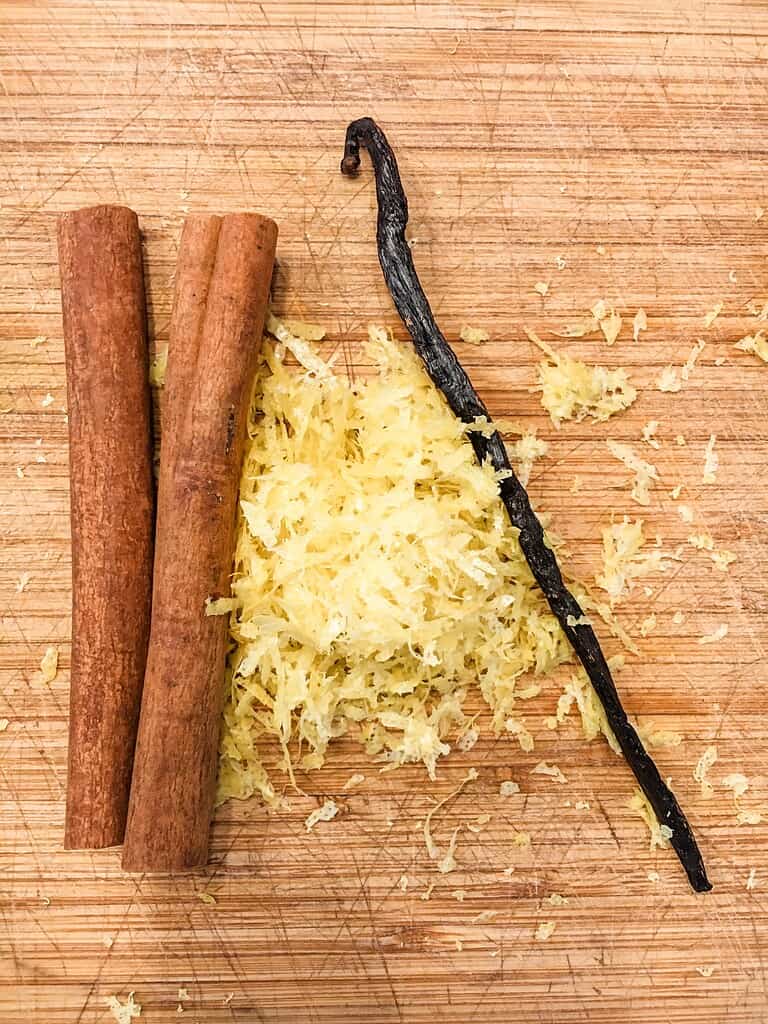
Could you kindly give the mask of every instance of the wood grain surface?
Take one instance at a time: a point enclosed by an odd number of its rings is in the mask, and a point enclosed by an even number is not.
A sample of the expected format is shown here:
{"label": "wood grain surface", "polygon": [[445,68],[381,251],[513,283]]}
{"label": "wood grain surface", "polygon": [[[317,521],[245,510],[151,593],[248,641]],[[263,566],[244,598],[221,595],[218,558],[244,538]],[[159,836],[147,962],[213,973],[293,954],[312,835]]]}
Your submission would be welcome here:
{"label": "wood grain surface", "polygon": [[[768,805],[766,702],[766,365],[732,347],[754,325],[748,303],[768,295],[768,209],[767,156],[768,8],[756,0],[553,0],[549,2],[145,2],[122,0],[45,3],[7,1],[0,6],[0,488],[1,716],[10,723],[0,735],[0,1020],[8,1024],[110,1021],[107,997],[135,992],[146,1022],[467,1022],[755,1022],[768,1020],[766,825],[739,826],[721,777],[742,770],[752,781],[743,805],[760,810]],[[572,725],[553,735],[541,725],[559,691],[552,682],[526,711],[538,744],[530,756],[484,729],[476,748],[446,759],[435,785],[415,766],[382,776],[352,741],[337,744],[322,771],[302,778],[288,814],[269,813],[257,802],[225,805],[216,815],[211,865],[202,875],[155,878],[123,875],[116,850],[84,854],[62,851],[69,655],[70,560],[64,366],[55,242],[56,212],[102,201],[129,204],[143,223],[151,332],[159,345],[167,340],[175,256],[184,212],[259,209],[280,224],[276,308],[326,324],[341,366],[357,373],[366,322],[396,323],[375,260],[372,175],[350,182],[337,173],[346,121],[365,114],[378,118],[396,146],[411,202],[414,257],[449,339],[467,322],[491,331],[484,347],[456,346],[492,410],[535,425],[552,446],[532,476],[531,495],[570,543],[573,571],[591,579],[600,565],[600,530],[614,515],[638,514],[673,547],[690,533],[667,492],[679,482],[697,523],[739,556],[726,576],[690,546],[678,568],[624,605],[623,620],[632,632],[653,611],[658,623],[618,680],[630,709],[643,719],[684,733],[684,744],[657,754],[698,830],[716,891],[694,898],[670,852],[649,853],[645,828],[626,806],[633,783],[624,765],[601,743],[586,744]],[[626,319],[614,349],[595,339],[557,343],[586,359],[627,366],[642,395],[632,409],[604,425],[570,424],[555,432],[533,392],[537,354],[522,330],[558,331],[602,296]],[[480,777],[435,819],[438,838],[486,813],[491,820],[459,841],[457,873],[438,875],[417,828],[435,798],[452,790],[471,765]],[[661,478],[647,511],[630,501],[626,470],[607,453],[607,437],[629,441],[657,464]],[[698,336],[708,342],[697,368],[679,395],[662,394],[652,384],[665,363],[681,366]],[[714,798],[702,800],[691,771],[708,743],[718,747]],[[307,836],[303,819],[328,796],[337,796],[344,812]],[[38,682],[36,671],[47,645],[59,646],[61,667],[53,684]],[[715,484],[702,485],[704,445],[714,432],[721,464]],[[558,764],[570,780],[567,788],[528,771],[541,758]],[[648,312],[649,330],[634,345],[629,324],[639,305]],[[640,442],[643,423],[660,421],[658,453]],[[498,782],[518,778],[523,796],[502,801]],[[725,621],[730,633],[717,645],[696,642]],[[534,941],[536,926],[550,919],[558,926],[548,942]],[[516,827],[532,834],[530,851],[511,845]],[[702,318],[721,300],[723,313],[707,331]],[[352,771],[366,773],[361,787],[341,792]],[[553,891],[570,897],[565,907],[544,902]]]}

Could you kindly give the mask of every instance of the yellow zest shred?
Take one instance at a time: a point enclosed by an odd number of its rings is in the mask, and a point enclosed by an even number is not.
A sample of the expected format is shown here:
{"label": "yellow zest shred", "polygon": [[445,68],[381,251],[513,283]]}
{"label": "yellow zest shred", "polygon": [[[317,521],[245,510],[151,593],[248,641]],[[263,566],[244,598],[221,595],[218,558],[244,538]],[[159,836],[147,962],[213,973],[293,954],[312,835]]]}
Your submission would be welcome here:
{"label": "yellow zest shred", "polygon": [[155,357],[151,362],[149,368],[149,379],[151,386],[160,387],[164,385],[167,370],[168,354],[168,346],[159,351]]}
{"label": "yellow zest shred", "polygon": [[[431,808],[425,817],[423,825],[424,840],[428,855],[432,861],[439,859],[439,850],[432,836],[431,825],[433,817],[439,810],[458,796],[469,782],[474,781],[479,777],[476,769],[471,768],[455,789]],[[448,858],[452,859],[460,826],[453,833],[448,853],[441,863],[448,863]],[[438,864],[438,869],[441,870]]]}
{"label": "yellow zest shred", "polygon": [[655,629],[657,622],[655,613],[652,613],[643,619],[639,627],[640,635],[645,638]]}
{"label": "yellow zest shred", "polygon": [[[527,672],[542,674],[572,657],[567,640],[530,573],[498,495],[498,484],[491,467],[478,465],[464,431],[424,373],[411,347],[393,342],[384,330],[373,328],[368,351],[380,372],[355,384],[333,374],[310,347],[293,346],[299,369],[286,367],[278,348],[265,344],[257,378],[242,477],[233,597],[238,606],[229,623],[233,641],[220,752],[219,800],[260,792],[269,803],[278,800],[259,753],[264,742],[279,746],[285,757],[298,748],[304,768],[322,765],[330,741],[350,732],[360,737],[368,753],[392,764],[422,761],[433,778],[438,759],[450,751],[450,734],[465,732],[468,724],[463,708],[468,688],[477,682],[493,713],[493,728],[513,734],[526,750],[534,739],[513,713],[517,680]],[[273,316],[269,331],[291,345],[291,336]]]}
{"label": "yellow zest shred", "polygon": [[614,344],[620,332],[622,324],[622,318],[615,310],[611,309],[606,316],[599,321],[600,330],[603,334],[607,344],[611,346]]}
{"label": "yellow zest shred", "polygon": [[658,547],[646,553],[642,551],[646,542],[641,518],[633,521],[626,515],[620,523],[614,523],[603,529],[603,571],[596,578],[597,585],[607,592],[612,606],[632,590],[635,580],[656,571],[666,571],[672,563],[668,560],[669,556],[664,554]]}
{"label": "yellow zest shred", "polygon": [[298,338],[308,342],[317,342],[321,341],[325,338],[326,332],[325,328],[320,325],[305,322],[298,320],[284,319],[283,323],[286,329],[293,335]]}
{"label": "yellow zest shred", "polygon": [[206,616],[213,617],[228,614],[237,609],[239,603],[237,598],[214,598],[210,597],[206,599],[204,610]]}
{"label": "yellow zest shred", "polygon": [[490,334],[482,329],[465,325],[461,327],[460,336],[461,340],[469,344],[476,345],[480,345],[490,340]]}
{"label": "yellow zest shred", "polygon": [[631,497],[639,504],[646,506],[650,504],[650,498],[649,489],[653,482],[659,479],[658,472],[655,466],[643,460],[630,445],[609,439],[605,442],[612,455],[627,466],[635,475],[631,493]]}
{"label": "yellow zest shred", "polygon": [[539,281],[534,284],[533,288],[536,292],[543,297],[546,296],[549,290],[549,283],[544,281]]}
{"label": "yellow zest shred", "polygon": [[499,790],[499,795],[506,798],[507,797],[518,794],[520,791],[520,786],[515,780],[505,780],[500,783]]}
{"label": "yellow zest shred", "polygon": [[547,442],[537,437],[535,430],[525,431],[520,439],[509,446],[510,453],[517,466],[517,475],[523,486],[527,486],[533,465],[536,460],[545,457],[550,447]]}
{"label": "yellow zest shred", "polygon": [[657,450],[661,447],[661,443],[655,436],[660,424],[659,421],[651,420],[644,425],[642,433],[642,439],[653,448]]}
{"label": "yellow zest shred", "polygon": [[673,833],[670,827],[659,823],[657,817],[646,796],[640,789],[636,788],[628,805],[632,810],[636,811],[648,827],[650,835],[650,846],[651,852],[655,847],[666,848]]}
{"label": "yellow zest shred", "polygon": [[142,1008],[141,1004],[137,1003],[134,998],[134,992],[129,992],[126,1002],[124,1003],[115,995],[108,996],[105,1001],[115,1021],[119,1024],[129,1024],[134,1019],[140,1017]]}
{"label": "yellow zest shred", "polygon": [[51,682],[56,679],[58,668],[58,649],[53,646],[48,646],[40,663],[40,669],[34,676],[32,681],[36,684],[46,684]]}
{"label": "yellow zest shred", "polygon": [[702,482],[706,484],[710,484],[715,483],[716,477],[715,475],[719,466],[719,459],[717,453],[715,453],[714,448],[716,441],[716,435],[712,434],[710,436],[705,449],[705,457]]}
{"label": "yellow zest shred", "polygon": [[568,780],[559,767],[555,765],[551,765],[543,761],[536,764],[530,773],[542,775],[549,777],[555,781],[562,784],[567,784]]}
{"label": "yellow zest shred", "polygon": [[681,382],[678,376],[678,372],[672,365],[668,365],[662,369],[657,381],[657,387],[659,391],[675,393],[680,391],[682,386]]}
{"label": "yellow zest shred", "polygon": [[736,560],[737,556],[731,550],[723,549],[710,552],[710,557],[716,568],[722,572],[727,572],[730,565]]}
{"label": "yellow zest shred", "polygon": [[710,799],[714,792],[713,787],[706,777],[709,771],[717,761],[718,755],[717,748],[713,745],[709,745],[703,752],[693,771],[693,779],[701,784],[701,796],[705,799]]}
{"label": "yellow zest shred", "polygon": [[541,942],[548,940],[552,935],[556,928],[556,923],[551,921],[549,921],[540,923],[536,929],[534,936],[535,940]]}
{"label": "yellow zest shred", "polygon": [[736,342],[734,347],[738,350],[754,354],[764,362],[768,362],[768,341],[764,331],[759,331],[752,335],[747,335]]}
{"label": "yellow zest shred", "polygon": [[307,832],[311,832],[316,825],[321,822],[326,822],[335,818],[339,811],[338,805],[331,799],[327,799],[321,806],[309,814],[305,821],[305,828]]}
{"label": "yellow zest shred", "polygon": [[633,321],[633,339],[636,343],[639,339],[640,332],[647,330],[648,324],[646,312],[641,308],[639,307]]}
{"label": "yellow zest shred", "polygon": [[720,314],[723,308],[723,302],[719,301],[713,308],[705,314],[704,321],[704,326],[707,328],[711,327]]}
{"label": "yellow zest shred", "polygon": [[699,356],[705,347],[706,343],[702,339],[698,339],[681,370],[681,376],[684,381],[688,381]]}
{"label": "yellow zest shred", "polygon": [[727,636],[729,629],[727,624],[723,623],[716,628],[712,633],[701,636],[697,642],[701,645],[709,644],[720,641]]}
{"label": "yellow zest shred", "polygon": [[216,898],[210,893],[205,891],[199,891],[196,895],[199,900],[203,903],[207,905],[212,906],[217,904]]}
{"label": "yellow zest shred", "polygon": [[547,355],[548,361],[539,362],[538,370],[542,404],[557,428],[565,420],[581,421],[588,416],[599,422],[629,407],[637,397],[636,389],[629,383],[629,376],[623,368],[611,369],[600,366],[591,366],[556,351],[532,332],[527,330],[528,337]]}

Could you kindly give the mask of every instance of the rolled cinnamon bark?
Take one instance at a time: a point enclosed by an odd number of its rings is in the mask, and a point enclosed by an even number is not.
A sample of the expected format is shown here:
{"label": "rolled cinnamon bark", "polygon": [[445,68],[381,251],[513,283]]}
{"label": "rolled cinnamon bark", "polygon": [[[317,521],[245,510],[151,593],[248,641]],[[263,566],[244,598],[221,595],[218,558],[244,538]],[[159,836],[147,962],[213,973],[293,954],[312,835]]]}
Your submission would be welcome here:
{"label": "rolled cinnamon bark", "polygon": [[227,636],[227,616],[206,616],[207,599],[229,595],[237,498],[251,385],[266,312],[277,234],[276,224],[258,214],[240,214],[216,218],[193,218],[185,226],[180,250],[166,380],[165,426],[161,452],[151,633],[123,856],[125,870],[166,871],[202,866],[207,862],[210,821],[213,809]]}
{"label": "rolled cinnamon bark", "polygon": [[100,206],[63,214],[57,224],[68,397],[73,585],[70,711],[65,848],[100,848],[119,844],[123,839],[150,624],[154,504],[145,305],[140,237],[136,213],[124,207]]}

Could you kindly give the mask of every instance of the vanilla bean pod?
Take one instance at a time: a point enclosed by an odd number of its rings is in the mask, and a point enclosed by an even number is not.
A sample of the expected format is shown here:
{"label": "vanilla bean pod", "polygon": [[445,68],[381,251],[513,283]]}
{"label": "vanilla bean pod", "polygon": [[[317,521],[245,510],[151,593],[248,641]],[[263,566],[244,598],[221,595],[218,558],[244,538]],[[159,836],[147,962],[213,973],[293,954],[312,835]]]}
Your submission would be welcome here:
{"label": "vanilla bean pod", "polygon": [[[479,462],[490,462],[496,472],[503,475],[498,488],[512,525],[518,529],[520,546],[535,578],[590,679],[625,758],[661,824],[672,830],[670,841],[695,891],[703,892],[711,889],[699,848],[686,817],[626,715],[595,633],[590,625],[568,625],[583,616],[582,608],[565,585],[553,551],[547,546],[540,521],[532,510],[526,490],[514,474],[503,441],[497,431],[488,436],[476,430],[468,433]],[[379,259],[388,290],[432,381],[443,394],[455,415],[467,425],[480,418],[491,421],[487,410],[458,359],[438,327],[416,272],[404,232],[408,221],[408,205],[393,152],[383,132],[371,118],[362,118],[348,125],[341,172],[353,177],[360,167],[360,147],[368,151],[373,165],[378,203],[377,239]]]}

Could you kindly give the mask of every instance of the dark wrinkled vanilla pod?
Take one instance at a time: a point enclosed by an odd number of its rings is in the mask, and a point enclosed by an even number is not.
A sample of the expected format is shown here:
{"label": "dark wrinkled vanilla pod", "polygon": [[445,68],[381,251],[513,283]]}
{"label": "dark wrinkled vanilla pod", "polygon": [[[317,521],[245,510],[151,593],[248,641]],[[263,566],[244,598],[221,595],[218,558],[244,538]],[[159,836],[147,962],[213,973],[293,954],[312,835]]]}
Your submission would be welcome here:
{"label": "dark wrinkled vanilla pod", "polygon": [[[512,525],[518,529],[521,549],[551,608],[579,658],[603,706],[608,721],[628,763],[661,824],[672,830],[670,841],[695,891],[709,891],[711,887],[699,849],[686,817],[626,715],[596,635],[590,625],[569,625],[568,620],[579,619],[584,613],[564,582],[554,554],[545,542],[542,526],[532,509],[525,489],[513,473],[503,441],[497,431],[488,436],[474,430],[469,436],[479,462],[489,462],[502,477],[498,488]],[[443,394],[456,417],[470,425],[479,417],[491,421],[487,410],[437,324],[417,276],[405,234],[409,211],[394,155],[385,136],[373,120],[364,117],[348,125],[341,172],[353,177],[360,167],[360,147],[369,151],[374,170],[378,204],[377,238],[379,259],[388,290],[432,381]]]}

